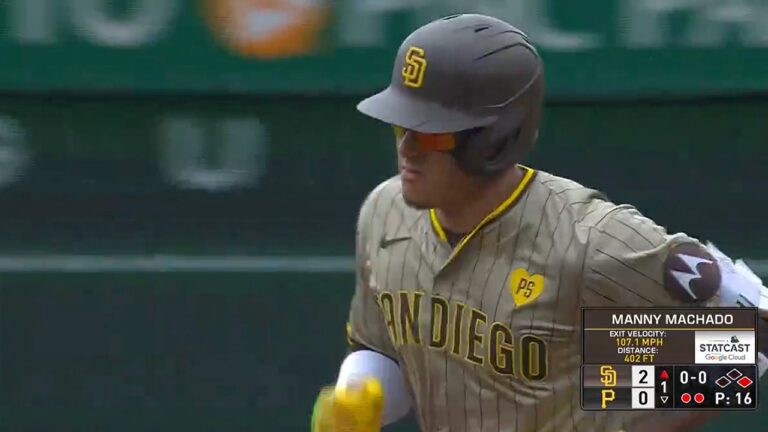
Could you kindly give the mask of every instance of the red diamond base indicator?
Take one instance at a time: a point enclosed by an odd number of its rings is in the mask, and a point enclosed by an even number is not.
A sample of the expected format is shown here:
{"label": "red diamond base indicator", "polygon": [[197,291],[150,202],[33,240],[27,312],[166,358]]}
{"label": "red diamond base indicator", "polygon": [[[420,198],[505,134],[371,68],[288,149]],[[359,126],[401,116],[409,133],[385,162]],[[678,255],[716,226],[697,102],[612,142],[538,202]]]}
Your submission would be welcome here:
{"label": "red diamond base indicator", "polygon": [[692,398],[692,396],[688,393],[683,393],[681,396],[681,401],[686,404],[691,402]]}
{"label": "red diamond base indicator", "polygon": [[741,387],[746,388],[750,386],[753,382],[754,381],[746,376],[744,376],[737,381],[737,382]]}
{"label": "red diamond base indicator", "polygon": [[701,393],[697,393],[694,397],[695,402],[701,404],[704,400],[705,399],[703,394]]}

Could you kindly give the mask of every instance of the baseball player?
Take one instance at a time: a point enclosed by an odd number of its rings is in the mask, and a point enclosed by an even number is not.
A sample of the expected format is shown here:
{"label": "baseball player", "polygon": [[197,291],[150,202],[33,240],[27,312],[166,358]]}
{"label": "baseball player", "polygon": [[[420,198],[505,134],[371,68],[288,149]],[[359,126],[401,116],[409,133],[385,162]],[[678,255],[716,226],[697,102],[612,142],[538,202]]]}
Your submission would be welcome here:
{"label": "baseball player", "polygon": [[704,417],[625,412],[588,412],[580,409],[580,306],[759,306],[766,310],[766,287],[746,266],[682,233],[671,234],[630,206],[614,204],[600,193],[575,182],[519,164],[537,140],[542,108],[544,74],[541,58],[525,34],[502,20],[480,15],[456,15],[434,21],[413,32],[399,48],[389,88],[359,103],[358,110],[394,128],[400,173],[376,187],[364,201],[358,219],[356,287],[347,328],[350,351],[341,366],[336,386],[320,391],[311,423],[315,432],[373,432],[413,411],[422,431],[637,431],[652,426],[656,432],[691,427]]}

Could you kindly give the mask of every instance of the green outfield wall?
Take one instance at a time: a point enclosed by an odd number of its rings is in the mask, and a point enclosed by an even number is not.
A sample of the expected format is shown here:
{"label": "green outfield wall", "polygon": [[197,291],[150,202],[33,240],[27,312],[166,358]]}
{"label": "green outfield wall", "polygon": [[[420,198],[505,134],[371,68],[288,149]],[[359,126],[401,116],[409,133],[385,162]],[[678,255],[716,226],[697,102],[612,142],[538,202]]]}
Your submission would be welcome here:
{"label": "green outfield wall", "polygon": [[[394,173],[394,147],[391,130],[355,112],[356,97],[297,98],[77,98],[63,97],[0,97],[0,216],[6,229],[0,230],[0,249],[17,252],[96,253],[118,252],[263,254],[286,253],[351,253],[353,226],[359,204],[370,189]],[[534,167],[564,175],[607,193],[614,201],[633,204],[660,223],[718,243],[736,253],[754,257],[768,257],[765,247],[768,231],[765,224],[768,150],[765,131],[768,103],[763,100],[738,100],[721,102],[581,104],[548,104],[539,144],[529,162]]]}

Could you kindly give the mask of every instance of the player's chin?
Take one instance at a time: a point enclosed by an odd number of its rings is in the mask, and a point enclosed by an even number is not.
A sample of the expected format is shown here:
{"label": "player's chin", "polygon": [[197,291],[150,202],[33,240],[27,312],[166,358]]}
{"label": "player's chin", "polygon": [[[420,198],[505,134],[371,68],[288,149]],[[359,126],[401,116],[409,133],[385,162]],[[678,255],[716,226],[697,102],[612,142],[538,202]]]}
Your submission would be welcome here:
{"label": "player's chin", "polygon": [[422,210],[431,208],[435,207],[431,201],[423,194],[416,190],[411,190],[414,189],[403,184],[403,189],[402,193],[404,201],[410,207],[415,209]]}

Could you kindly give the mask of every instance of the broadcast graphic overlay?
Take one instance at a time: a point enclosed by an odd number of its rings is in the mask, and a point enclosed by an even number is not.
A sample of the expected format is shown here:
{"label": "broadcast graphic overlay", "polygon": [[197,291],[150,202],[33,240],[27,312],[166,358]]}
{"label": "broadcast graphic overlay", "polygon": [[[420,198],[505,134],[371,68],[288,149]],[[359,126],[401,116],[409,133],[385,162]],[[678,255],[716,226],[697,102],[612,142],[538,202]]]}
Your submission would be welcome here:
{"label": "broadcast graphic overlay", "polygon": [[585,410],[695,410],[699,409],[754,410],[758,407],[757,362],[757,310],[753,308],[635,308],[631,309],[609,308],[582,308],[582,378],[581,406]]}

